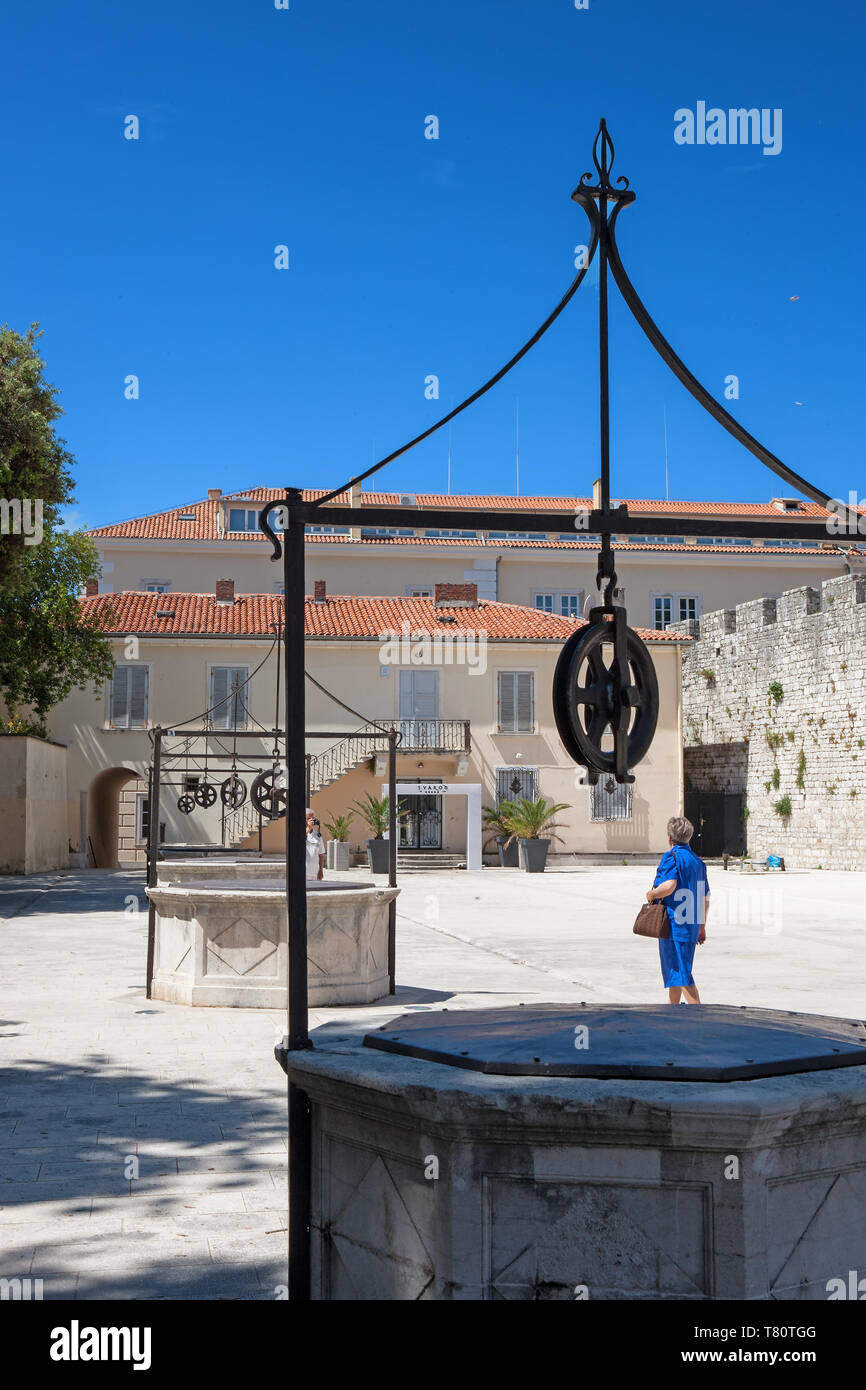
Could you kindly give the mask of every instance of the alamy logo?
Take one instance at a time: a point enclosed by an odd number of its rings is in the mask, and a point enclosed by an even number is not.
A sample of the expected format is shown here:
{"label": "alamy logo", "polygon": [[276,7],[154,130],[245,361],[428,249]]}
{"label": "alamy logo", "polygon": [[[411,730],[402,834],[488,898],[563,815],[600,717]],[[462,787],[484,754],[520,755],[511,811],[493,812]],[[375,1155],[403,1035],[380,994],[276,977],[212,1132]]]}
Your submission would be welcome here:
{"label": "alamy logo", "polygon": [[402,620],[400,632],[390,629],[380,632],[379,662],[383,666],[419,666],[466,665],[470,676],[484,674],[487,668],[487,631],[464,628],[454,633],[438,631],[434,633],[413,628],[408,620]]}
{"label": "alamy logo", "polygon": [[11,534],[24,535],[24,545],[38,545],[43,537],[43,499],[16,498],[10,499],[0,498],[0,534],[5,535]]}
{"label": "alamy logo", "polygon": [[81,1326],[78,1320],[73,1319],[69,1327],[57,1326],[51,1330],[50,1359],[57,1361],[120,1361],[132,1362],[134,1371],[149,1369],[151,1364],[151,1329],[147,1327],[131,1327]]}
{"label": "alamy logo", "polygon": [[847,503],[835,498],[828,501],[827,508],[831,515],[827,518],[826,527],[829,535],[857,535],[866,536],[866,503],[853,491],[849,491]]}
{"label": "alamy logo", "polygon": [[24,1278],[14,1277],[12,1278],[0,1278],[0,1301],[43,1301],[43,1278]]}
{"label": "alamy logo", "polygon": [[689,108],[678,108],[674,114],[674,141],[681,145],[734,145],[763,145],[763,155],[778,155],[782,149],[782,109],[733,108],[727,109],[708,107],[706,101],[698,100],[694,112]]}
{"label": "alamy logo", "polygon": [[847,1300],[866,1301],[866,1278],[858,1278],[858,1271],[849,1269],[847,1282],[841,1277],[831,1278],[825,1286],[828,1294],[828,1301],[841,1300]]}

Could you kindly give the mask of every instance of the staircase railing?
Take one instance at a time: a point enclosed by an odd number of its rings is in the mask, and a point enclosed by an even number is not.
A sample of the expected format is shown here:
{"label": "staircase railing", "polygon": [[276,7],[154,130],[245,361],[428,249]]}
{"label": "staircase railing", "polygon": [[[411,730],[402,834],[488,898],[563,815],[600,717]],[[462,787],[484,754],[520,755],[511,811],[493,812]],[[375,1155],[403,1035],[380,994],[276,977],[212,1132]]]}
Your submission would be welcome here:
{"label": "staircase railing", "polygon": [[382,737],[382,729],[395,729],[401,735],[398,745],[398,753],[408,749],[417,752],[447,754],[468,753],[471,748],[470,722],[465,720],[407,719],[389,720],[379,721],[378,726],[367,726],[310,759],[310,788],[312,794],[338,779],[371,757],[385,753]]}
{"label": "staircase railing", "polygon": [[[382,730],[396,729],[400,736],[397,747],[398,752],[405,751],[445,754],[468,754],[471,749],[470,720],[398,719],[381,721],[376,725],[367,725],[318,754],[310,756],[310,795],[314,794],[375,755],[383,755],[386,751],[382,736]],[[256,831],[263,821],[249,798],[242,807],[225,811],[222,820],[222,842],[224,846],[237,843]],[[308,737],[316,738],[313,730]]]}

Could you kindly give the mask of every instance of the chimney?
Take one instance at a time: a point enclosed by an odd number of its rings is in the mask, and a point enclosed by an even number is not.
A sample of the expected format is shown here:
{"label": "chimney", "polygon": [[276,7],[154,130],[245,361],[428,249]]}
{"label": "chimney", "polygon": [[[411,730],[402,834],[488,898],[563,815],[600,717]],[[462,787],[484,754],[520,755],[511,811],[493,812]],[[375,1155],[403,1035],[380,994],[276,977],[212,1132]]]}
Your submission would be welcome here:
{"label": "chimney", "polygon": [[222,494],[220,488],[209,488],[207,495],[209,501],[215,501],[219,500]]}
{"label": "chimney", "polygon": [[474,608],[478,606],[478,594],[477,583],[457,583],[437,582],[434,587],[434,607],[465,607]]}
{"label": "chimney", "polygon": [[218,603],[234,603],[234,579],[217,579],[215,589],[215,598]]}
{"label": "chimney", "polygon": [[350,490],[350,494],[349,505],[354,508],[362,506],[362,483],[353,483]]}
{"label": "chimney", "polygon": [[323,604],[327,602],[326,584],[326,580],[314,580],[314,601],[318,604]]}
{"label": "chimney", "polygon": [[85,597],[93,597],[98,595],[98,580],[95,578],[91,578],[86,581],[85,588]]}

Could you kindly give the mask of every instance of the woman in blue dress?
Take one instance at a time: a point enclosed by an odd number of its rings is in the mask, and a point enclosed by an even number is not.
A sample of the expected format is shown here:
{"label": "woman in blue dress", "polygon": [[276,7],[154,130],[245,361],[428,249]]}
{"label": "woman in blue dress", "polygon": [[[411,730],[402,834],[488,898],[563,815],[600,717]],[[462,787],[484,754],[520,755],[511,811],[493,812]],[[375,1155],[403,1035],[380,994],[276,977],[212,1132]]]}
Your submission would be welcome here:
{"label": "woman in blue dress", "polygon": [[669,920],[670,936],[659,940],[660,961],[664,985],[668,988],[670,1004],[679,1004],[683,992],[687,1004],[701,1003],[692,972],[696,944],[703,944],[706,938],[705,923],[709,905],[709,888],[705,864],[688,845],[695,830],[686,817],[674,817],[667,823],[669,850],[663,855],[658,866],[653,887],[646,894],[647,902],[664,901]]}

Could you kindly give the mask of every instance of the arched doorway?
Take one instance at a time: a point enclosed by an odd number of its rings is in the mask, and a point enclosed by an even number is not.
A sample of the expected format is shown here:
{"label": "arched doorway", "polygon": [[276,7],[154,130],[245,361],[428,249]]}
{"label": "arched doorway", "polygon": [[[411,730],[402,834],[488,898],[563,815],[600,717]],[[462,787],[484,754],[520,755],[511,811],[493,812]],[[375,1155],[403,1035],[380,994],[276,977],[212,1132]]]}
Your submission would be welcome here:
{"label": "arched doorway", "polygon": [[124,822],[132,820],[132,824],[121,826],[121,792],[131,782],[139,782],[146,792],[146,782],[138,770],[127,767],[114,767],[102,771],[93,778],[88,792],[86,864],[91,867],[104,868],[117,868],[122,834],[124,842],[135,839],[134,812],[122,814]]}

